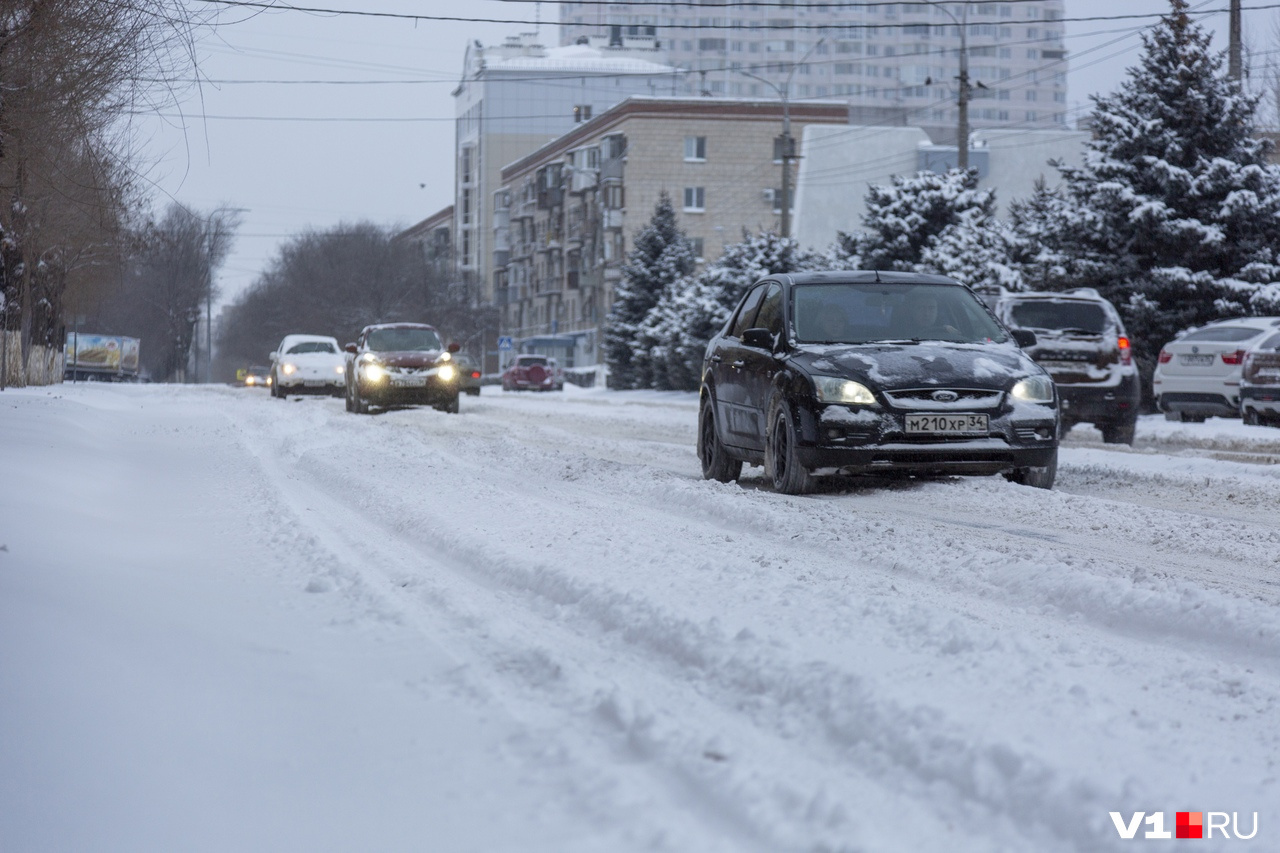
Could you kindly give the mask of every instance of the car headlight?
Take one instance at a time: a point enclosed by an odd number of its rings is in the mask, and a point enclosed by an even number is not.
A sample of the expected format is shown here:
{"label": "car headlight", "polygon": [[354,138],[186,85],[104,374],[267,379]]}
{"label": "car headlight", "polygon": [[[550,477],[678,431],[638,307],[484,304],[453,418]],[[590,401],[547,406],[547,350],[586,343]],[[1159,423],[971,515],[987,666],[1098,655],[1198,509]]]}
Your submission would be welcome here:
{"label": "car headlight", "polygon": [[1038,403],[1052,403],[1054,399],[1054,386],[1052,380],[1043,376],[1031,376],[1018,381],[1013,387],[1010,392],[1012,396],[1022,401]]}
{"label": "car headlight", "polygon": [[286,375],[291,375],[297,371],[297,366],[292,363],[284,363],[282,366],[282,372]]}
{"label": "car headlight", "polygon": [[444,351],[440,356],[439,361],[444,362],[450,361],[452,359],[452,355],[449,351]]}
{"label": "car headlight", "polygon": [[437,373],[438,376],[442,381],[449,382],[453,381],[456,376],[456,370],[452,364],[444,364],[438,368]]}
{"label": "car headlight", "polygon": [[835,377],[813,376],[817,399],[821,402],[866,405],[876,405],[876,399],[873,393],[864,385],[858,382]]}
{"label": "car headlight", "polygon": [[345,372],[345,367],[340,365],[335,367],[335,373],[342,376]]}
{"label": "car headlight", "polygon": [[382,365],[375,362],[366,362],[362,367],[363,374],[366,380],[372,382],[379,382],[384,380],[388,377],[388,372]]}

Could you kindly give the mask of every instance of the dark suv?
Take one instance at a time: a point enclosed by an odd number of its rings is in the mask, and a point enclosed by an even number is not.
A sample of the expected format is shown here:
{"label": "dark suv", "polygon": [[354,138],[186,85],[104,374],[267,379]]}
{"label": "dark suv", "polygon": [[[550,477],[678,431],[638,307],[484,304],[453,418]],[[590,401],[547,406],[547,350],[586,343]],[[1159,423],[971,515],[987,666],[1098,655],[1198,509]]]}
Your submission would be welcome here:
{"label": "dark suv", "polygon": [[351,412],[368,413],[370,405],[385,407],[399,405],[429,404],[442,411],[455,413],[459,411],[459,373],[452,356],[461,348],[458,343],[452,343],[445,347],[433,326],[415,323],[390,323],[365,326],[355,343],[346,344],[346,409]]}
{"label": "dark suv", "polygon": [[1137,367],[1133,360],[1131,344],[1115,306],[1092,289],[1083,288],[1065,292],[1027,292],[1005,293],[996,300],[995,313],[1008,327],[1033,331],[1038,342],[1026,352],[1052,375],[1060,396],[1063,434],[1077,423],[1091,423],[1101,431],[1104,442],[1132,444],[1140,407],[1141,389]]}
{"label": "dark suv", "polygon": [[1058,401],[1050,376],[1020,350],[1016,341],[1033,345],[1034,334],[1009,332],[968,288],[945,276],[887,272],[826,272],[772,276],[750,288],[721,332],[709,342],[703,369],[698,444],[704,477],[727,482],[738,478],[743,464],[763,465],[776,490],[794,494],[809,490],[815,473],[901,473],[927,476],[1003,474],[1017,482],[1050,489],[1057,471]]}

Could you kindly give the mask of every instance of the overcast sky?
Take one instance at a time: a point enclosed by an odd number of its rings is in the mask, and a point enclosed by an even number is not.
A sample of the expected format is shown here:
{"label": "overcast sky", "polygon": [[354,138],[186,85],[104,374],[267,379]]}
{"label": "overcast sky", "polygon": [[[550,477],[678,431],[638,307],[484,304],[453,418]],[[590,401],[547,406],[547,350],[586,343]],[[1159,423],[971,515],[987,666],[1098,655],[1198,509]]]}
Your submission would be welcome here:
{"label": "overcast sky", "polygon": [[[201,74],[208,82],[192,90],[178,111],[138,118],[157,209],[174,199],[203,212],[220,205],[246,209],[233,255],[218,278],[224,302],[247,288],[291,234],[361,220],[407,226],[452,203],[453,90],[459,78],[466,44],[475,38],[488,45],[533,27],[514,23],[432,22],[228,8],[220,13],[220,26],[197,45]],[[1152,22],[1140,19],[1067,22],[1065,42],[1071,56],[1068,97],[1074,114],[1087,109],[1089,92],[1110,91],[1136,61],[1140,44],[1135,30]],[[548,44],[556,44],[555,5],[490,0],[292,0],[296,5],[409,14],[548,21],[540,28]],[[1168,0],[1066,0],[1066,18],[1166,12]],[[1246,39],[1261,40],[1270,30],[1275,11],[1245,12]],[[1225,14],[1206,19],[1225,45]],[[1222,9],[1227,0],[1193,3],[1194,8]],[[208,0],[186,0],[193,8],[208,9]]]}

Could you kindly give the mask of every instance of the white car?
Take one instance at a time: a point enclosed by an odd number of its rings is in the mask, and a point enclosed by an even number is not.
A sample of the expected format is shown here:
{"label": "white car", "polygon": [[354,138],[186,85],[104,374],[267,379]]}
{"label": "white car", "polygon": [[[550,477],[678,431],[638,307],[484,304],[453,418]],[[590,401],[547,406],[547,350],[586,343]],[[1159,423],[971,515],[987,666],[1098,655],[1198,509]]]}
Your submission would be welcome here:
{"label": "white car", "polygon": [[345,389],[345,356],[335,337],[303,334],[286,335],[271,357],[272,362],[270,384],[273,396],[283,399],[291,394],[318,394],[341,395]]}
{"label": "white car", "polygon": [[1250,349],[1280,330],[1280,317],[1245,317],[1215,322],[1182,334],[1161,348],[1153,378],[1153,392],[1158,406],[1169,420],[1202,422],[1207,416],[1240,417],[1240,388],[1243,362]]}

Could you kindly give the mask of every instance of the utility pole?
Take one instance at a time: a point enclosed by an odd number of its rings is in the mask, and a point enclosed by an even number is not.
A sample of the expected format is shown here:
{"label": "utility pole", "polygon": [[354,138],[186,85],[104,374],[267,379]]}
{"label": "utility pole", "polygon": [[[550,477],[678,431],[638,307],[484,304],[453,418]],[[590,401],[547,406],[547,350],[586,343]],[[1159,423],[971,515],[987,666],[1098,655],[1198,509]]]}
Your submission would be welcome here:
{"label": "utility pole", "polygon": [[1243,71],[1242,66],[1242,37],[1241,4],[1240,0],[1230,0],[1229,9],[1229,76],[1238,83],[1242,82]]}
{"label": "utility pole", "polygon": [[[921,0],[925,3],[938,9],[950,17],[958,29],[960,41],[957,110],[958,119],[956,136],[957,148],[957,164],[960,169],[967,169],[969,164],[969,141],[970,133],[968,107],[971,96],[971,89],[969,79],[967,45],[967,25],[968,1],[962,4],[962,16],[959,20],[946,6],[932,0]],[[932,80],[926,79],[926,86]]]}
{"label": "utility pole", "polygon": [[790,237],[790,225],[791,189],[790,166],[792,160],[796,159],[794,139],[791,134],[789,110],[789,88],[791,80],[796,71],[818,48],[825,40],[825,36],[814,43],[798,62],[794,63],[781,87],[770,80],[752,73],[738,69],[737,72],[767,84],[777,92],[783,109],[783,130],[779,138],[780,158],[782,168],[780,192],[781,196],[780,235],[785,238]]}

